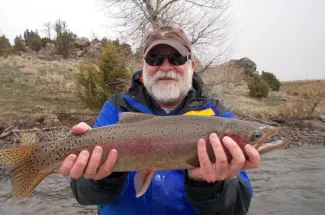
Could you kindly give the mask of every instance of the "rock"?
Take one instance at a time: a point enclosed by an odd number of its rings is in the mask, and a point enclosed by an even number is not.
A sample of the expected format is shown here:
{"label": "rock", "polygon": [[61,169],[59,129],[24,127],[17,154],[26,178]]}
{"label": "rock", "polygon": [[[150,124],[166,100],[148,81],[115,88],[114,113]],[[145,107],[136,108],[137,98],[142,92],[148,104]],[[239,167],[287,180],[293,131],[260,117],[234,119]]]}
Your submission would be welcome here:
{"label": "rock", "polygon": [[89,40],[87,38],[81,37],[83,38],[78,38],[74,43],[74,47],[78,49],[82,50],[87,47],[89,46]]}
{"label": "rock", "polygon": [[83,55],[81,54],[85,51],[80,50],[78,51],[76,51],[77,56],[80,57]]}
{"label": "rock", "polygon": [[0,139],[0,147],[4,146],[6,143],[4,140]]}
{"label": "rock", "polygon": [[242,58],[238,60],[231,60],[228,62],[238,67],[244,68],[245,75],[248,76],[252,74],[254,72],[256,72],[257,67],[255,62],[254,62],[248,58],[247,57],[243,58]]}
{"label": "rock", "polygon": [[286,102],[290,101],[291,100],[287,97],[283,96],[279,98],[281,99],[279,100]]}
{"label": "rock", "polygon": [[39,105],[36,105],[33,111],[35,113],[46,113],[47,112],[47,108],[43,106]]}
{"label": "rock", "polygon": [[99,41],[93,41],[89,44],[91,45],[87,48],[87,57],[98,57],[99,55],[99,54],[103,48],[102,43]]}
{"label": "rock", "polygon": [[45,47],[43,49],[45,53],[46,54],[50,55],[54,55],[56,52],[56,48],[54,44],[50,43],[46,43]]}

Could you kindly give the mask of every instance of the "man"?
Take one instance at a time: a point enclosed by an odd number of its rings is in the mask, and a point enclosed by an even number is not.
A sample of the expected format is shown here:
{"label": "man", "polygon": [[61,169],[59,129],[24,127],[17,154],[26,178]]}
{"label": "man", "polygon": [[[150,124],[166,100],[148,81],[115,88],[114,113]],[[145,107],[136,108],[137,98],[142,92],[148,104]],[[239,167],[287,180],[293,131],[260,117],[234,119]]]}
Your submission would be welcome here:
{"label": "man", "polygon": [[[98,166],[102,152],[102,148],[97,146],[91,154],[87,151],[82,151],[79,156],[69,155],[60,168],[60,175],[71,176],[71,187],[77,201],[83,205],[99,205],[100,214],[153,214],[157,215],[190,214],[240,215],[247,213],[252,195],[251,185],[245,169],[258,168],[260,164],[260,157],[258,151],[248,144],[245,149],[249,159],[245,160],[243,153],[234,141],[228,137],[224,137],[222,141],[225,147],[229,150],[233,157],[232,162],[228,163],[221,142],[215,133],[211,135],[208,144],[203,139],[198,140],[198,154],[201,168],[156,172],[146,193],[139,198],[135,198],[135,191],[133,183],[134,172],[111,172],[119,153],[114,149],[110,152],[106,161],[102,166]],[[131,85],[127,92],[123,92],[113,96],[105,103],[93,127],[98,127],[118,123],[118,113],[127,111],[148,113],[162,116],[166,115],[195,114],[214,115],[224,117],[233,117],[218,100],[207,98],[202,89],[202,79],[194,72],[195,62],[191,57],[191,47],[190,42],[181,29],[164,26],[150,33],[147,38],[145,44],[144,58],[141,62],[143,70],[134,74]],[[217,160],[212,164],[207,156],[206,144],[213,145]],[[83,122],[73,128],[74,134],[82,134],[91,128]]]}

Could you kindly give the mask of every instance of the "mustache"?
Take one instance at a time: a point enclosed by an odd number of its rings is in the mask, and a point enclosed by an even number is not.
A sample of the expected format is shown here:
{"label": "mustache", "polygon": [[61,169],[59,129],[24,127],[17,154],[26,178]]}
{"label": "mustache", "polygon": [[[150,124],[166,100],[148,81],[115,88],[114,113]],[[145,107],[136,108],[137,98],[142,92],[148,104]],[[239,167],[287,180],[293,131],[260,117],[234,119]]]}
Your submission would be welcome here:
{"label": "mustache", "polygon": [[172,79],[177,81],[181,80],[181,75],[176,72],[172,71],[167,73],[160,70],[156,72],[152,78],[154,82],[155,81],[156,81],[160,79]]}

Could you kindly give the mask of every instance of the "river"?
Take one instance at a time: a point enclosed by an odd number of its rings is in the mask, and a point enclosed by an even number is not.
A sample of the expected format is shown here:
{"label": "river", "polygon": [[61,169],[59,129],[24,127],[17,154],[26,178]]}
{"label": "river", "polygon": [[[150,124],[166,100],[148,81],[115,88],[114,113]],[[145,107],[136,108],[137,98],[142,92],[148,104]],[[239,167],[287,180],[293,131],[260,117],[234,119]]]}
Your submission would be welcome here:
{"label": "river", "polygon": [[[263,155],[261,163],[261,168],[257,170],[249,171],[253,186],[254,193],[254,197],[250,208],[249,215],[276,215],[302,214],[323,215],[325,211],[325,147],[319,146],[306,146],[304,147],[279,150]],[[56,174],[53,174],[48,177],[37,187],[29,198],[18,202],[11,199],[11,189],[9,180],[0,179],[0,215],[32,215],[70,214],[96,214],[96,208],[93,206],[81,206],[76,202],[72,196],[68,186],[68,179],[61,177]]]}

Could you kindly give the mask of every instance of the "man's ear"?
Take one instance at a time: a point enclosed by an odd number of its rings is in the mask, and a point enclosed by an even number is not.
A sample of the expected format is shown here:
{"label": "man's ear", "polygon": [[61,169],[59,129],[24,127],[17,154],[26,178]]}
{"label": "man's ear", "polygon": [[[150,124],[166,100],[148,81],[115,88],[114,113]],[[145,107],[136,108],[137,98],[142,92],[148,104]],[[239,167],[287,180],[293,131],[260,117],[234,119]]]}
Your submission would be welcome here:
{"label": "man's ear", "polygon": [[193,72],[195,70],[196,62],[193,58],[191,61],[192,61],[192,66]]}
{"label": "man's ear", "polygon": [[144,59],[140,59],[142,60],[140,61],[141,67],[143,67],[145,62]]}

